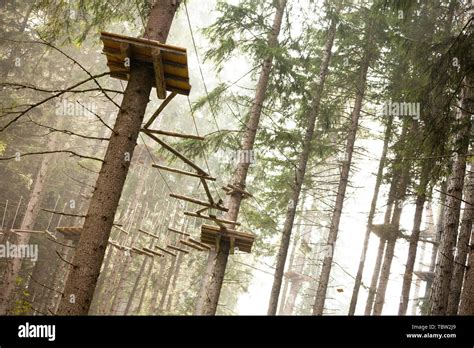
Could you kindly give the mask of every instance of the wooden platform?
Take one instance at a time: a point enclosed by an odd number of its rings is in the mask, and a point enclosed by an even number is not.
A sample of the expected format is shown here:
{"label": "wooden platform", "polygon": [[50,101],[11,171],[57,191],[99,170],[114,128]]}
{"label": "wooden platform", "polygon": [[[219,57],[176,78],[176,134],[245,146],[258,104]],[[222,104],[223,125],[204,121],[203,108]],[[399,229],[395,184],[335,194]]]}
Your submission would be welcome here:
{"label": "wooden platform", "polygon": [[82,232],[82,227],[66,226],[62,226],[64,227],[58,227],[57,226],[56,231],[62,234],[65,239],[74,240],[78,241]]}
{"label": "wooden platform", "polygon": [[231,246],[230,253],[233,253],[235,247],[239,250],[245,252],[250,253],[255,239],[254,235],[250,233],[238,231],[230,229],[223,229],[218,226],[202,224],[201,229],[201,242],[208,245],[213,246],[218,246],[220,238],[225,241],[229,241]]}
{"label": "wooden platform", "polygon": [[154,77],[158,97],[163,100],[166,96],[166,90],[180,94],[189,95],[191,87],[189,83],[189,75],[187,63],[187,56],[186,49],[184,48],[163,44],[157,41],[140,38],[130,37],[106,32],[102,32],[100,38],[104,45],[103,52],[107,58],[107,64],[111,73],[111,77],[123,80],[128,80],[130,73],[130,67],[139,64],[147,66]]}

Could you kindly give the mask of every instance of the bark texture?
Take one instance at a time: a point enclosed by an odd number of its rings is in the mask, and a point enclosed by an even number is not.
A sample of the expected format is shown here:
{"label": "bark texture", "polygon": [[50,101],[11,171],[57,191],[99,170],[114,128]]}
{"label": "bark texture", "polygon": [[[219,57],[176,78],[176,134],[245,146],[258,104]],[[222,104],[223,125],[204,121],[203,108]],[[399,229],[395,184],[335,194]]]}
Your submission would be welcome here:
{"label": "bark texture", "polygon": [[[58,314],[63,315],[84,315],[88,313],[92,300],[117,208],[129,167],[145,112],[153,82],[153,77],[145,66],[134,65],[132,60],[130,76],[110,140],[85,220],[82,233],[73,260],[73,266],[67,280],[64,293],[59,307]],[[175,0],[157,0],[152,6],[144,37],[165,43],[179,2]]]}

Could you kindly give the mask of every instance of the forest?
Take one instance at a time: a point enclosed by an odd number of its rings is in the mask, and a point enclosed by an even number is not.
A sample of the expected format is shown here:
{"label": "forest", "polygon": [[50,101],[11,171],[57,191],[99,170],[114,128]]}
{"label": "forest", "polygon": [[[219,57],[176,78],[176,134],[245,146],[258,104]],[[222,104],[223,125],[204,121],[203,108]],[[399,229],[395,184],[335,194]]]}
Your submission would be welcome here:
{"label": "forest", "polygon": [[351,316],[409,315],[432,316],[474,315],[474,166],[472,117],[474,110],[474,1],[463,0],[1,0],[0,13],[0,315],[15,316],[89,315],[210,316],[258,315]]}

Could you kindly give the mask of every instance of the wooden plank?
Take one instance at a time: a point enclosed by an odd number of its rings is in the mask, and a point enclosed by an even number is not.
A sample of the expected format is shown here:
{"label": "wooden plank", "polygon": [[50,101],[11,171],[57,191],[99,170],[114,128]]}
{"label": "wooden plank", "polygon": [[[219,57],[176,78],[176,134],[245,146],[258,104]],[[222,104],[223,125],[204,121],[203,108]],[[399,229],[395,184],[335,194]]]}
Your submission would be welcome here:
{"label": "wooden plank", "polygon": [[129,62],[131,62],[132,56],[132,47],[129,43],[125,42],[122,42],[120,45],[120,50],[122,58],[123,56],[122,65],[125,66],[124,61],[127,57],[129,60]]}
{"label": "wooden plank", "polygon": [[205,176],[211,176],[193,162],[183,155],[178,151],[173,148],[165,142],[158,138],[146,130],[145,129],[144,133],[151,138],[157,142],[163,147],[172,153],[179,158],[184,162],[189,165],[201,174]]}
{"label": "wooden plank", "polygon": [[[164,71],[163,78],[166,83],[166,89],[173,88],[182,90],[189,94],[191,87],[189,82],[189,78],[186,78],[171,74]],[[126,73],[130,73],[130,68],[125,66],[123,63],[118,61],[108,59],[107,66],[112,70],[117,71],[121,71]],[[146,64],[145,66],[154,72],[154,66]],[[134,59],[137,63],[141,62]]]}
{"label": "wooden plank", "polygon": [[200,251],[204,251],[208,249],[200,246],[195,244],[182,239],[178,241],[187,246],[197,250]]}
{"label": "wooden plank", "polygon": [[190,94],[190,90],[191,86],[190,87],[185,89],[172,86],[169,85],[167,80],[165,77],[165,79],[167,82],[167,89],[168,91],[184,95],[188,96]]}
{"label": "wooden plank", "polygon": [[[163,60],[163,52],[162,55],[162,60],[163,70],[165,74],[172,75],[189,80],[189,74],[187,65],[170,61]],[[116,64],[123,64],[124,58],[121,53],[119,49],[108,47],[104,47],[102,52],[107,58],[108,62]],[[143,55],[138,52],[134,52],[133,56],[135,60],[149,64],[153,63],[152,57],[148,55]]]}
{"label": "wooden plank", "polygon": [[188,241],[189,241],[197,245],[207,249],[212,249],[206,244],[202,243],[199,241],[190,237],[189,236]]}
{"label": "wooden plank", "polygon": [[255,237],[254,235],[246,232],[238,231],[233,229],[229,229],[223,230],[216,226],[204,224],[201,227],[201,231],[208,231],[211,233],[221,233],[227,235],[234,235],[240,238],[253,241]]}
{"label": "wooden plank", "polygon": [[216,221],[222,223],[230,224],[238,226],[242,225],[239,222],[218,218],[212,215],[210,216],[199,214],[192,212],[184,212],[184,215],[201,218],[209,220]]}
{"label": "wooden plank", "polygon": [[149,248],[145,247],[141,248],[145,251],[157,256],[162,257],[166,256],[165,255],[155,251]]}
{"label": "wooden plank", "polygon": [[154,254],[148,252],[142,249],[136,248],[137,247],[132,247],[131,250],[139,254],[151,257],[154,257]]}
{"label": "wooden plank", "polygon": [[156,164],[153,164],[152,167],[153,167],[167,171],[174,172],[174,173],[183,174],[188,176],[202,178],[206,180],[216,181],[216,178],[212,177],[204,176],[203,175],[190,172],[178,169],[165,166]]}
{"label": "wooden plank", "polygon": [[57,237],[52,233],[46,229],[45,232],[48,236],[54,240],[57,240]]}
{"label": "wooden plank", "polygon": [[[253,244],[242,244],[240,240],[236,239],[233,250],[236,248],[240,251],[251,253],[252,248]],[[212,246],[216,247],[223,236],[222,237],[219,233],[218,235],[216,235],[211,238],[206,238],[208,239],[201,238],[202,242],[206,243],[210,246]],[[230,243],[229,239],[228,242]]]}
{"label": "wooden plank", "polygon": [[126,81],[128,81],[128,76],[125,74],[113,72],[111,70],[110,77]]}
{"label": "wooden plank", "polygon": [[[223,232],[216,232],[202,231],[201,234],[200,239],[201,237],[201,242],[209,244],[209,242],[213,241],[216,235],[223,235],[224,237],[228,237],[228,235]],[[253,245],[254,241],[254,239],[247,239],[243,237],[237,237],[236,242],[234,243],[249,246]]]}
{"label": "wooden plank", "polygon": [[109,240],[108,243],[109,244],[117,248],[118,249],[124,251],[122,250],[126,250],[127,249],[123,246],[113,241]]}
{"label": "wooden plank", "polygon": [[202,184],[207,196],[210,203],[214,205],[215,203],[213,198],[206,181],[202,179],[201,180],[200,179],[201,183]]}
{"label": "wooden plank", "polygon": [[175,91],[174,93],[173,91],[172,93],[168,95],[164,101],[162,102],[158,108],[150,118],[146,124],[144,126],[145,130],[146,129],[151,126],[151,125],[157,117],[169,103],[176,95]]}
{"label": "wooden plank", "polygon": [[[164,77],[166,84],[166,89],[171,92],[184,95],[189,95],[190,93],[191,85],[187,82],[180,80],[178,80],[176,76],[169,75],[165,73]],[[128,76],[130,73],[130,69],[114,62],[108,62],[107,65],[109,68],[111,73],[110,76],[116,78],[124,80],[128,80]]]}
{"label": "wooden plank", "polygon": [[216,209],[226,212],[228,211],[228,208],[226,208],[220,205],[214,204],[209,203],[209,202],[196,199],[195,198],[177,194],[171,193],[168,195],[173,198],[175,198],[189,202],[207,207],[209,208]]}
{"label": "wooden plank", "polygon": [[166,83],[167,89],[173,88],[185,91],[189,94],[191,87],[191,86],[188,79],[184,79],[174,75],[171,75],[166,73],[165,72],[164,77]]}
{"label": "wooden plank", "polygon": [[186,233],[175,229],[170,227],[168,227],[168,230],[171,232],[185,236],[188,236],[189,238],[190,234],[188,233]]}
{"label": "wooden plank", "polygon": [[130,233],[125,230],[121,228],[116,225],[113,225],[113,228],[115,228],[124,233],[127,235]]}
{"label": "wooden plank", "polygon": [[151,50],[155,48],[160,49],[163,61],[174,63],[187,66],[187,56],[185,52],[181,52],[177,50],[171,48],[154,46],[155,45],[143,44],[138,42],[134,42],[130,40],[111,40],[105,37],[102,41],[104,45],[104,49],[110,49],[114,50],[119,49],[121,43],[129,43],[133,46],[133,50],[134,56],[140,59],[141,57],[148,58],[145,61],[151,62]]}
{"label": "wooden plank", "polygon": [[[133,47],[133,55],[135,61],[140,61],[146,63],[152,63],[152,55],[151,51],[154,49],[159,49],[162,59],[162,64],[165,65],[165,64],[172,68],[176,69],[182,69],[183,65],[187,69],[187,57],[184,53],[173,50],[161,48],[157,48],[153,46],[148,45],[144,45],[139,43],[130,42],[131,46]],[[111,52],[116,53],[115,51],[120,50],[120,44],[123,42],[128,42],[130,41],[112,41],[105,39],[107,40],[102,40],[104,44],[103,52],[107,53]],[[179,76],[189,77],[189,72],[182,72]]]}
{"label": "wooden plank", "polygon": [[210,208],[205,207],[203,208],[202,208],[196,211],[196,214],[200,214],[209,209]]}
{"label": "wooden plank", "polygon": [[[212,245],[216,237],[220,235],[220,236],[224,237],[229,240],[230,240],[227,236],[217,233],[211,234],[207,234],[203,232],[201,235],[201,242],[207,244]],[[238,238],[235,241],[235,245],[241,247],[239,246],[246,247],[252,247],[254,240],[246,240]]]}
{"label": "wooden plank", "polygon": [[177,133],[169,131],[161,130],[159,130],[147,129],[147,131],[153,134],[167,135],[168,136],[183,138],[187,139],[204,140],[205,140],[205,138],[197,135],[189,134]]}
{"label": "wooden plank", "polygon": [[43,234],[46,232],[44,231],[35,230],[19,229],[11,229],[10,231],[14,233],[18,233],[33,234]]}
{"label": "wooden plank", "polygon": [[165,81],[163,68],[160,49],[155,48],[151,50],[151,54],[153,59],[153,64],[155,79],[155,85],[157,96],[160,99],[165,99],[166,97],[166,83]]}
{"label": "wooden plank", "polygon": [[166,249],[159,246],[154,245],[156,246],[154,247],[174,257],[178,256],[174,253]]}
{"label": "wooden plank", "polygon": [[159,236],[146,231],[140,228],[139,227],[139,231],[156,239],[160,239],[160,237]]}
{"label": "wooden plank", "polygon": [[189,251],[172,245],[167,245],[168,248],[181,252],[186,253],[184,254],[189,254]]}
{"label": "wooden plank", "polygon": [[186,48],[181,47],[172,45],[164,44],[160,43],[159,41],[143,38],[131,37],[115,33],[112,33],[103,31],[102,33],[101,31],[101,37],[112,39],[124,40],[151,45],[158,47],[164,48],[171,49],[185,53],[186,53]]}

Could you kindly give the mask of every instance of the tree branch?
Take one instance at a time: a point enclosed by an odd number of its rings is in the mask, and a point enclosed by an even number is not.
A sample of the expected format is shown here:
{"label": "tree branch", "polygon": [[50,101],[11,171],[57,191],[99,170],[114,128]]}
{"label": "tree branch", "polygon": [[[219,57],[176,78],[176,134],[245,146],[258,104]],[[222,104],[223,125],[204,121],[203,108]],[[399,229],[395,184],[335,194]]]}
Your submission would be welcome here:
{"label": "tree branch", "polygon": [[[85,159],[89,159],[98,161],[103,162],[103,160],[102,159],[90,156],[82,155],[76,153],[76,152],[69,150],[56,150],[54,151],[48,151],[34,152],[22,154],[20,154],[20,157],[28,156],[33,155],[38,155],[56,153],[68,153],[74,156]],[[6,157],[0,158],[0,161],[11,160],[17,158],[17,156],[9,156],[11,157]]]}

